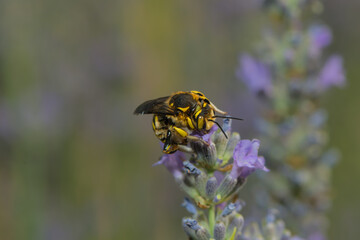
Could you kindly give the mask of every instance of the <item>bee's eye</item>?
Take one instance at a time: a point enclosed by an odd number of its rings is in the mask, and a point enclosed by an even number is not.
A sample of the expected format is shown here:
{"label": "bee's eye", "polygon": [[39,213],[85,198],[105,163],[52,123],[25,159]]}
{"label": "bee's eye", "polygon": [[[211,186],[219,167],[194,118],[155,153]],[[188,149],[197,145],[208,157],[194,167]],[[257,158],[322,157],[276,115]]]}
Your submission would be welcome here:
{"label": "bee's eye", "polygon": [[205,103],[210,104],[210,102],[206,97],[204,100]]}

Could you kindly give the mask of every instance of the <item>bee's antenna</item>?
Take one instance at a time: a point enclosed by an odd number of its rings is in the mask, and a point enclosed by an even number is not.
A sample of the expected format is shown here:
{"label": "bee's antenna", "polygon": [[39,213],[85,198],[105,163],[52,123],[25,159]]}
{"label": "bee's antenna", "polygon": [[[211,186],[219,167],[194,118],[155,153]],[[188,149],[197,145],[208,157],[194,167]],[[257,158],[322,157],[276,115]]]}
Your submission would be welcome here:
{"label": "bee's antenna", "polygon": [[245,120],[243,119],[230,116],[219,116],[215,115],[215,116],[212,117],[219,118],[231,119],[238,120]]}
{"label": "bee's antenna", "polygon": [[228,138],[228,137],[224,130],[222,128],[219,123],[211,119],[209,119],[209,121],[214,122],[220,129],[225,136],[227,140]]}

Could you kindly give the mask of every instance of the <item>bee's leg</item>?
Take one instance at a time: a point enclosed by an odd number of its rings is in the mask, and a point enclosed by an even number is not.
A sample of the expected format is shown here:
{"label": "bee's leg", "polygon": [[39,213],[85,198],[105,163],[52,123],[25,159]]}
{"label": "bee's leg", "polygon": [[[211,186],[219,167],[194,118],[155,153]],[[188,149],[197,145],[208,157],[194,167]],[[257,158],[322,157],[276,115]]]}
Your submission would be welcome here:
{"label": "bee's leg", "polygon": [[186,153],[192,153],[190,154],[194,153],[194,150],[192,148],[185,145],[178,145],[178,150],[179,150]]}
{"label": "bee's leg", "polygon": [[187,136],[188,141],[195,142],[200,142],[205,145],[208,146],[209,146],[209,144],[201,138],[200,137],[192,136],[188,135],[190,136]]}
{"label": "bee's leg", "polygon": [[[190,135],[186,136],[186,137],[189,143],[194,142],[196,142],[206,146],[209,146],[209,144],[201,138],[195,136],[191,136]],[[183,152],[190,153],[194,153],[194,149],[191,147],[184,145],[178,145],[178,150],[179,150]]]}
{"label": "bee's leg", "polygon": [[203,158],[207,160],[212,160],[213,158],[214,152],[212,151],[215,146],[213,146],[211,147],[209,143],[202,139],[202,138],[194,136],[189,136],[188,139],[189,143],[195,154],[194,158],[197,159],[200,157],[201,158]]}

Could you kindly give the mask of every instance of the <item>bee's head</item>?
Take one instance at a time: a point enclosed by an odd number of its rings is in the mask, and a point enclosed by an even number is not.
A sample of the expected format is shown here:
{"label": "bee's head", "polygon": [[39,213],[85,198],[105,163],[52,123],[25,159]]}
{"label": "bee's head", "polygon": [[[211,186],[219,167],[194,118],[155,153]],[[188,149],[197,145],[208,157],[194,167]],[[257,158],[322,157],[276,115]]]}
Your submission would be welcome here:
{"label": "bee's head", "polygon": [[164,143],[163,150],[164,153],[169,154],[176,152],[178,149],[178,145],[174,143],[173,138],[173,134],[171,130],[169,128],[168,132],[167,130],[166,139]]}
{"label": "bee's head", "polygon": [[205,101],[201,101],[197,106],[193,115],[194,124],[198,130],[209,130],[213,125],[213,123],[209,121],[208,120],[208,119],[212,119],[214,115],[214,111],[209,102],[204,100]]}

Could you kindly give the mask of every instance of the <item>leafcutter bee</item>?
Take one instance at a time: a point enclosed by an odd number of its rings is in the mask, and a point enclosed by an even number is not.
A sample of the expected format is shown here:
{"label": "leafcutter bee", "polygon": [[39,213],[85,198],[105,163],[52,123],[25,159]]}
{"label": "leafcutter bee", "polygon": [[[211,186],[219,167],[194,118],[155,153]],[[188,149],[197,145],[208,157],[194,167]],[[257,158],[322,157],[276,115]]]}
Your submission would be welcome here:
{"label": "leafcutter bee", "polygon": [[185,150],[180,146],[185,146],[189,140],[201,140],[201,138],[195,138],[189,134],[193,132],[203,134],[207,134],[214,124],[217,124],[227,138],[226,134],[221,127],[215,120],[217,117],[222,118],[241,119],[228,116],[215,115],[216,112],[224,115],[227,113],[217,108],[208,98],[198,91],[185,92],[181,91],[168,96],[155,99],[144,102],[135,109],[134,114],[154,114],[153,121],[153,127],[155,134],[161,141],[165,143],[163,151],[166,153],[171,153],[177,150]]}

